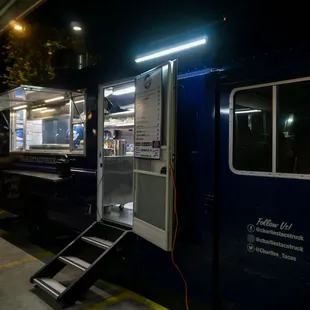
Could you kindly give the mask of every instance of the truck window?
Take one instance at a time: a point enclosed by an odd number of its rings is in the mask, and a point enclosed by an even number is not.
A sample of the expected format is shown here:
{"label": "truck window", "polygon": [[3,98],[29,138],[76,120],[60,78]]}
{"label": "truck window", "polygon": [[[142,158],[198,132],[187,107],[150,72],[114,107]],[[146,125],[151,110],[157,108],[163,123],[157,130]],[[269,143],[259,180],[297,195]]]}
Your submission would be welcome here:
{"label": "truck window", "polygon": [[310,174],[310,90],[310,81],[304,81],[302,82],[298,82],[280,85],[277,88],[277,105],[278,109],[277,132],[277,172],[282,173]]}
{"label": "truck window", "polygon": [[237,170],[245,171],[272,172],[272,86],[268,87],[254,88],[238,91],[234,94],[233,116],[233,167]]}

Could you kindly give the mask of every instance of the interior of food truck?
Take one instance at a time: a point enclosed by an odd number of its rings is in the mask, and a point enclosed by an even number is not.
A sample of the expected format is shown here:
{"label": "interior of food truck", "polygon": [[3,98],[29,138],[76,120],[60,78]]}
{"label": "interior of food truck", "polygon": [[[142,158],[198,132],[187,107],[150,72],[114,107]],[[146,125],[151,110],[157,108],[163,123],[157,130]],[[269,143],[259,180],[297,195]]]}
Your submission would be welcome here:
{"label": "interior of food truck", "polygon": [[104,165],[104,170],[103,219],[109,221],[115,222],[127,226],[132,226],[133,220],[133,168],[134,146],[134,115],[135,85],[133,81],[123,83],[103,88],[104,102],[103,143]]}
{"label": "interior of food truck", "polygon": [[[20,153],[25,152],[41,154],[42,153],[85,155],[85,104],[84,91],[78,92],[71,92],[41,87],[23,85],[0,95],[0,108],[3,117],[6,121],[10,132],[10,152]],[[4,111],[10,111],[9,119],[5,116]]]}
{"label": "interior of food truck", "polygon": [[98,110],[97,197],[97,220],[112,222],[122,226],[132,227],[133,232],[165,250],[170,250],[172,246],[173,204],[175,192],[174,172],[175,166],[175,133],[176,129],[175,120],[176,106],[177,60],[169,61],[134,78],[110,84],[99,85]]}
{"label": "interior of food truck", "polygon": [[109,221],[123,226],[132,227],[134,233],[141,236],[165,250],[170,250],[172,245],[173,205],[174,198],[175,140],[175,122],[177,70],[176,59],[163,64],[132,79],[128,79],[121,82],[99,86],[98,111],[98,136],[97,189],[97,221]]}

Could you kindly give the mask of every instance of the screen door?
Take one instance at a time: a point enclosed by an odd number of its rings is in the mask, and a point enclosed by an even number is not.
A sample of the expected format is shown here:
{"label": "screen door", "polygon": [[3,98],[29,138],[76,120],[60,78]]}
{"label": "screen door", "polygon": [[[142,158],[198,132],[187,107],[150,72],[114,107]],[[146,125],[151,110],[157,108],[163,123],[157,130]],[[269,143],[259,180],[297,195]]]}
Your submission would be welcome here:
{"label": "screen door", "polygon": [[134,212],[133,225],[133,231],[138,235],[161,248],[167,251],[171,250],[173,222],[173,209],[174,181],[172,173],[174,169],[175,143],[175,124],[177,69],[177,62],[175,59],[155,68],[136,77],[135,82],[135,126],[134,163],[134,195],[133,208]]}

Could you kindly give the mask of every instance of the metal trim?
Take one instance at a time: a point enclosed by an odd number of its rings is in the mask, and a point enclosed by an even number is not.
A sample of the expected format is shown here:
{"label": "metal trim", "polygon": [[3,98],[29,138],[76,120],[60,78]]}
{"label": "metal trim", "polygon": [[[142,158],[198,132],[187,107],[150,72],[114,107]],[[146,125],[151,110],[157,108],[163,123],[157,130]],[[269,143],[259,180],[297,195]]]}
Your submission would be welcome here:
{"label": "metal trim", "polygon": [[97,154],[97,221],[100,222],[103,220],[104,193],[104,150],[103,152],[104,146],[104,116],[105,118],[104,111],[104,90],[108,88],[118,86],[124,84],[131,83],[135,83],[135,78],[130,78],[124,79],[104,84],[100,84],[98,87],[97,123],[97,149],[98,147]]}
{"label": "metal trim", "polygon": [[134,169],[133,172],[139,174],[149,175],[153,176],[162,177],[166,178],[167,176],[167,174],[162,174],[154,172],[141,170]]}
{"label": "metal trim", "polygon": [[[285,84],[290,84],[308,81],[310,81],[310,77],[306,77],[300,78],[293,79],[254,85],[234,88],[231,92],[229,98],[229,145],[228,164],[231,172],[237,175],[252,176],[264,177],[283,178],[295,179],[306,180],[310,180],[310,175],[305,174],[301,174],[281,173],[271,170],[274,172],[266,172],[250,171],[238,170],[233,167],[233,116],[234,98],[235,94],[239,91],[267,87],[272,87],[272,113],[273,111],[272,123],[273,127],[272,132],[272,164],[274,169],[274,163],[276,169],[276,152],[274,153],[274,149],[276,150],[276,141],[277,127],[275,126],[277,123],[277,86]],[[273,112],[276,111],[276,113]]]}
{"label": "metal trim", "polygon": [[277,86],[272,86],[272,173],[276,173],[277,165]]}
{"label": "metal trim", "polygon": [[71,97],[69,101],[70,105],[70,120],[69,127],[70,125],[69,140],[69,152],[72,153],[73,151],[73,106]]}
{"label": "metal trim", "polygon": [[103,84],[101,84],[97,87],[102,88],[107,88],[116,86],[132,82],[134,83],[135,81],[135,77],[131,77],[129,78],[120,80],[114,81],[116,82],[111,82]]}
{"label": "metal trim", "polygon": [[[104,142],[103,140],[104,136],[104,108],[103,104],[104,94],[104,87],[100,86],[98,88],[98,94],[97,117],[97,210],[97,214],[96,218],[97,222],[101,222],[103,218],[103,201],[104,179],[104,169],[103,165],[104,161],[103,162],[104,156],[103,150]],[[103,122],[101,119],[102,116]]]}

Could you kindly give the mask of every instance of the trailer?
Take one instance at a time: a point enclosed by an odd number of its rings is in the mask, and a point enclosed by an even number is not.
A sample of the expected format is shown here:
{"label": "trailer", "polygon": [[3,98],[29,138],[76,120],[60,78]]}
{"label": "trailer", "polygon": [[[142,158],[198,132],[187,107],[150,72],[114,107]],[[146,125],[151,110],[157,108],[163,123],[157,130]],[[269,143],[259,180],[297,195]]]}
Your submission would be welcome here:
{"label": "trailer", "polygon": [[[199,68],[182,73],[178,69],[182,56],[177,60],[169,60],[172,54],[183,49],[176,45],[171,52],[159,51],[138,59],[137,63],[161,57],[156,66],[135,77],[98,86],[97,220],[84,231],[49,263],[31,277],[31,282],[65,305],[74,303],[100,277],[122,284],[173,309],[307,309],[309,305],[309,258],[307,254],[308,227],[307,222],[307,198],[309,177],[308,142],[310,83],[309,60],[287,55],[278,56],[270,67],[269,59],[219,68]],[[82,275],[71,285],[65,286],[52,278],[68,264],[82,270]],[[113,178],[120,187],[117,195],[111,189],[109,197],[104,195]],[[125,206],[123,212],[109,208],[108,201]],[[112,154],[110,140],[119,140],[117,149]],[[125,169],[115,169],[117,161],[124,165]],[[194,42],[186,42],[187,46],[195,46]],[[112,110],[117,105],[121,110]]]}
{"label": "trailer", "polygon": [[23,85],[0,95],[2,134],[2,155],[10,155],[11,161],[1,171],[2,208],[16,215],[26,218],[30,234],[34,237],[47,237],[52,232],[57,230],[53,225],[50,220],[54,218],[60,223],[64,223],[75,229],[84,229],[96,219],[96,190],[96,137],[91,129],[96,127],[97,120],[96,113],[96,97],[84,90],[68,90],[37,86]]}

